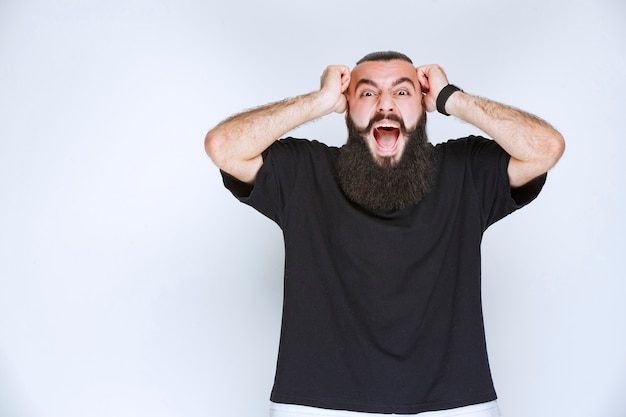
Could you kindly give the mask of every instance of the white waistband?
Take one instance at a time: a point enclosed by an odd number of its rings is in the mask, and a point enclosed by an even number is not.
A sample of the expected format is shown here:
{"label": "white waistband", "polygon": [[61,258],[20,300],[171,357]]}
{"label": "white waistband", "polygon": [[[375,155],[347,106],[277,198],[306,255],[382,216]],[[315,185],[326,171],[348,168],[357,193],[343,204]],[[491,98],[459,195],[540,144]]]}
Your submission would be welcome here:
{"label": "white waistband", "polygon": [[[270,408],[270,417],[386,417],[398,414],[377,414],[338,410],[334,410],[305,406],[277,403],[272,402]],[[439,411],[432,411],[409,415],[397,415],[404,417],[500,417],[500,413],[496,400],[490,402]]]}

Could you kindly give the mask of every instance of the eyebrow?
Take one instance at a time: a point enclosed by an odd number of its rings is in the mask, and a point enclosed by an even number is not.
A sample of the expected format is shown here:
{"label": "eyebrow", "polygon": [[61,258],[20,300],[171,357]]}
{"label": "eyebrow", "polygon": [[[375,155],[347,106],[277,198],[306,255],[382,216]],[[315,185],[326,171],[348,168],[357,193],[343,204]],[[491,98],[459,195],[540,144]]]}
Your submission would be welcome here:
{"label": "eyebrow", "polygon": [[393,84],[394,87],[405,82],[406,82],[410,83],[415,89],[415,85],[411,79],[407,77],[402,77],[395,81]]}
{"label": "eyebrow", "polygon": [[[376,88],[379,88],[378,84],[377,84],[373,81],[369,79],[360,79],[357,83],[354,89],[358,89],[362,84],[364,84],[370,85]],[[405,82],[406,82],[410,83],[415,89],[415,85],[414,82],[408,77],[402,77],[393,82],[392,87],[394,87]]]}

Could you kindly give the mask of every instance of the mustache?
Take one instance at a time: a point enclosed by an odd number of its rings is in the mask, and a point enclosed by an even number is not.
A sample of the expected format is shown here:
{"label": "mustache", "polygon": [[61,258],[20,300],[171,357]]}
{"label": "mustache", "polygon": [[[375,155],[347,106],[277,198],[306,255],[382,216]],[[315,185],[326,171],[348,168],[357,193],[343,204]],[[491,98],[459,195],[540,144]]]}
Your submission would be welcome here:
{"label": "mustache", "polygon": [[401,132],[406,135],[408,133],[405,126],[403,119],[399,116],[395,114],[387,114],[379,113],[372,118],[366,128],[360,129],[355,126],[358,133],[362,135],[370,132],[374,124],[382,120],[391,120],[399,123]]}

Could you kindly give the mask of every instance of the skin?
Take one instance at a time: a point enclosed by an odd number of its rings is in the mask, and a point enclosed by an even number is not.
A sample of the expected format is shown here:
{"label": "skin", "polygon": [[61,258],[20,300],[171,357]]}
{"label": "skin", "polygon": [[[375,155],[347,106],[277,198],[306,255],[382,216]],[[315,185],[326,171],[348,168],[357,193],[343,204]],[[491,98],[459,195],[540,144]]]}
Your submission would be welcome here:
{"label": "skin", "polygon": [[[409,131],[415,127],[423,108],[428,112],[436,111],[436,97],[449,81],[443,69],[438,65],[413,66],[406,61],[393,60],[382,62],[365,62],[355,67],[352,72],[347,66],[335,65],[328,66],[322,75],[320,90],[305,95],[260,107],[231,117],[208,132],[205,141],[206,152],[220,169],[246,183],[253,184],[263,162],[261,154],[275,141],[291,130],[305,123],[334,112],[342,114],[350,107],[350,115],[357,127],[366,128],[373,117],[379,113],[399,116]],[[539,118],[505,105],[459,91],[451,95],[446,104],[446,112],[481,129],[511,155],[508,171],[511,187],[518,187],[545,173],[555,165],[564,151],[564,141],[560,133]],[[389,157],[397,161],[402,155],[407,138],[400,132],[395,143],[377,144],[375,130],[382,125],[399,126],[396,120],[384,119],[372,127],[365,137],[374,158]]]}
{"label": "skin", "polygon": [[205,148],[207,153],[218,167],[243,182],[253,184],[263,162],[261,154],[275,141],[291,130],[303,124],[334,112],[343,114],[347,107],[347,99],[344,94],[350,82],[350,69],[345,66],[332,65],[326,68],[321,77],[321,86],[319,90],[305,95],[271,104],[236,115],[222,122],[208,133],[205,139]]}
{"label": "skin", "polygon": [[[417,77],[417,72],[413,65],[405,61],[398,60],[387,62],[366,62],[359,65],[353,70],[347,94],[349,105],[350,116],[359,130],[365,129],[376,115],[388,116],[395,116],[402,120],[407,130],[414,130],[422,113],[422,101],[421,86]],[[385,157],[391,158],[393,163],[400,159],[406,146],[407,136],[400,131],[400,121],[386,117],[374,123],[366,137],[367,144],[375,160]],[[375,139],[381,135],[390,137],[397,136],[394,144],[389,143],[383,144]],[[383,129],[388,129],[387,134]]]}

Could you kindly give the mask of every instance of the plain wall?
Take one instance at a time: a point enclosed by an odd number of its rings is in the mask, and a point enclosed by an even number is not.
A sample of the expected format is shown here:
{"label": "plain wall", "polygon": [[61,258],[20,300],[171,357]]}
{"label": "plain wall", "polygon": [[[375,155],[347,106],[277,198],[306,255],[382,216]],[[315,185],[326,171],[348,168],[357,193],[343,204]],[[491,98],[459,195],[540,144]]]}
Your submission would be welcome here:
{"label": "plain wall", "polygon": [[[625,152],[626,3],[620,0],[443,1],[295,1],[105,0],[0,1],[0,417],[149,416],[266,416],[280,326],[283,249],[279,227],[233,198],[221,185],[221,177],[203,151],[204,134],[222,119],[244,109],[317,89],[322,71],[329,63],[350,65],[369,51],[393,49],[407,53],[419,64],[441,63],[452,82],[468,91],[530,111],[553,123],[567,139],[567,150],[536,202],[488,229],[483,242],[483,293],[487,336],[493,374],[504,417],[626,417],[626,307],[624,173],[619,165]],[[331,115],[292,133],[339,146],[347,135],[341,115]],[[477,132],[472,126],[433,113],[428,130],[433,142]]]}

